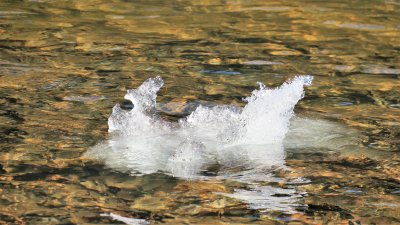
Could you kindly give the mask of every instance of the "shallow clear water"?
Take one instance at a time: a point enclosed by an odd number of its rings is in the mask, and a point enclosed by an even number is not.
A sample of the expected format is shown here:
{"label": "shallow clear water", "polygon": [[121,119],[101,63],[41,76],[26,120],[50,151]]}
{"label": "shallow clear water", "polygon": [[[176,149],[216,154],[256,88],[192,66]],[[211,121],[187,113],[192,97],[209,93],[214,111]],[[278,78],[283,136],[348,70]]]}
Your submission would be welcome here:
{"label": "shallow clear water", "polygon": [[[172,1],[167,4],[163,1],[90,0],[86,1],[10,1],[0,1],[0,221],[12,224],[122,223],[115,219],[144,223],[142,219],[151,223],[186,224],[258,224],[291,223],[316,224],[327,223],[395,224],[400,223],[400,160],[399,155],[400,111],[400,2],[395,0],[379,1],[290,1]],[[166,83],[158,94],[158,111],[163,119],[174,122],[187,115],[199,105],[234,105],[243,107],[242,98],[249,96],[258,81],[275,88],[298,73],[314,75],[313,85],[305,88],[306,97],[295,106],[297,122],[309,124],[309,134],[331,131],[328,144],[321,144],[310,135],[303,141],[292,142],[285,150],[284,167],[263,171],[264,178],[251,184],[241,178],[255,175],[241,168],[232,168],[231,174],[237,174],[239,179],[215,177],[220,165],[209,166],[206,174],[210,179],[188,180],[161,173],[136,176],[107,167],[102,163],[82,156],[91,148],[109,138],[107,120],[114,105],[122,100],[127,88],[137,88],[145,79],[159,74]],[[335,139],[335,134],[348,134],[349,140]],[[296,133],[289,134],[292,140],[296,140]],[[312,143],[314,147],[305,147],[304,143]]]}

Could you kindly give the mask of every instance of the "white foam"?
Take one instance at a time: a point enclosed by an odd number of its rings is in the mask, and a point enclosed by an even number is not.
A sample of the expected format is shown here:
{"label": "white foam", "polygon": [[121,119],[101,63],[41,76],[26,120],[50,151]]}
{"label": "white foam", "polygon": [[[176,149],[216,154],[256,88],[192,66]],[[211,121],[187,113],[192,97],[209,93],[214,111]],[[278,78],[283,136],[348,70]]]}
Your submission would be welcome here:
{"label": "white foam", "polygon": [[[285,155],[284,146],[296,148],[300,147],[321,146],[332,140],[328,130],[338,127],[328,123],[298,119],[292,121],[294,126],[289,126],[294,114],[293,110],[296,104],[304,95],[303,86],[312,84],[312,76],[298,76],[278,87],[270,89],[259,83],[259,89],[253,91],[249,97],[245,98],[246,104],[243,108],[232,106],[199,107],[187,117],[182,119],[177,123],[164,122],[155,112],[157,91],[162,87],[163,83],[161,77],[151,78],[144,82],[139,88],[128,91],[124,98],[132,101],[135,107],[129,111],[124,110],[117,104],[114,108],[108,122],[110,136],[109,140],[99,144],[88,151],[85,155],[103,161],[107,167],[135,174],[146,174],[158,172],[164,172],[173,176],[191,179],[201,177],[201,172],[207,170],[210,165],[219,165],[219,176],[225,177],[229,174],[233,177],[241,172],[251,170],[253,174],[263,175],[268,168],[283,168],[285,164]],[[322,123],[326,129],[324,133],[318,128]],[[289,137],[285,138],[289,131]],[[237,170],[237,174],[231,172]]]}
{"label": "white foam", "polygon": [[149,222],[143,219],[138,219],[125,217],[112,213],[108,214],[106,213],[102,213],[104,214],[100,214],[100,216],[107,217],[109,217],[113,219],[114,220],[122,222],[129,225],[146,225],[150,224]]}

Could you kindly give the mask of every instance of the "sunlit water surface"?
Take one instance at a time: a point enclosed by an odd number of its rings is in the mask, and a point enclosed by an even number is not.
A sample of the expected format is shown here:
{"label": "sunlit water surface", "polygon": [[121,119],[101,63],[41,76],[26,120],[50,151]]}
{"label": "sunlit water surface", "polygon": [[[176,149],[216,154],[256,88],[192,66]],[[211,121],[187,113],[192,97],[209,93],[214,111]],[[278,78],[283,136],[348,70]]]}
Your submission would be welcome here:
{"label": "sunlit water surface", "polygon": [[[396,224],[400,223],[400,127],[400,2],[396,0],[378,1],[193,1],[156,1],[90,0],[84,1],[6,0],[0,3],[0,221],[10,224],[109,224],[116,223],[139,224],[157,223],[176,224],[324,224]],[[109,133],[108,119],[115,104],[121,102],[128,89],[137,89],[147,78],[162,76],[164,85],[157,94],[157,103],[151,111],[151,129],[127,135]],[[252,117],[245,113],[250,104],[242,101],[260,88],[255,83],[260,82],[271,90],[302,73],[314,76],[312,85],[304,87],[305,97],[300,100],[303,90],[299,89],[294,95],[280,95],[247,111],[270,112],[268,117]],[[290,100],[289,96],[295,96],[282,115],[270,111]],[[269,133],[262,123],[271,124]],[[122,120],[120,125],[135,126]]]}

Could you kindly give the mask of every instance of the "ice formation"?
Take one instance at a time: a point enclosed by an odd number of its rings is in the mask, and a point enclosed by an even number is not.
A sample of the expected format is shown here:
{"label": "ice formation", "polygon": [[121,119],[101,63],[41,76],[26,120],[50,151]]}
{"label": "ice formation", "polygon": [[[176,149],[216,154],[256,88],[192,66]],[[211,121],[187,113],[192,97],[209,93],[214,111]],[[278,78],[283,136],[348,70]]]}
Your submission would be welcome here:
{"label": "ice formation", "polygon": [[284,167],[285,152],[283,145],[285,137],[289,130],[289,124],[293,114],[294,105],[304,96],[303,86],[312,84],[312,76],[298,76],[278,87],[271,89],[259,82],[259,88],[253,91],[250,96],[244,99],[247,103],[243,108],[225,105],[212,107],[200,106],[188,116],[177,123],[166,122],[157,115],[155,111],[157,92],[164,85],[161,77],[150,78],[136,89],[128,90],[124,98],[131,101],[135,107],[131,110],[124,110],[118,103],[114,108],[108,121],[110,137],[107,141],[96,146],[89,150],[86,155],[104,162],[108,167],[134,174],[146,174],[158,172],[163,172],[175,176],[189,179],[198,177],[212,165],[218,165],[221,170],[218,175],[223,177],[233,168],[244,171],[251,169],[261,171],[273,167]]}

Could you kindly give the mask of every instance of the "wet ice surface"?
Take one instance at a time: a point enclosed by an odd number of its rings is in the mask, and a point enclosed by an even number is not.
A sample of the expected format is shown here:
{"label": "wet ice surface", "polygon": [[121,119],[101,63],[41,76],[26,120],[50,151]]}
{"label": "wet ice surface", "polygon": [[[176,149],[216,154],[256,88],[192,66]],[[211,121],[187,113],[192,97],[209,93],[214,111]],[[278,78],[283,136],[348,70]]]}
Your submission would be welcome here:
{"label": "wet ice surface", "polygon": [[114,108],[108,122],[110,138],[102,143],[95,146],[86,153],[88,157],[102,161],[107,167],[135,175],[140,175],[160,172],[184,179],[209,179],[213,178],[237,181],[251,185],[250,189],[235,189],[233,193],[223,195],[245,201],[253,209],[277,210],[291,214],[299,205],[298,200],[304,193],[299,193],[293,188],[280,188],[262,185],[262,182],[307,183],[306,179],[293,180],[277,178],[272,171],[289,169],[285,166],[286,149],[306,150],[311,148],[318,149],[339,151],[352,144],[356,132],[332,122],[295,117],[293,110],[296,104],[304,95],[304,85],[311,85],[313,77],[309,76],[298,76],[278,87],[271,89],[260,83],[259,88],[253,91],[250,97],[243,99],[248,103],[242,108],[230,105],[204,106],[198,106],[191,114],[175,123],[162,120],[156,112],[156,94],[163,85],[163,80],[159,77],[149,79],[136,89],[128,90],[125,99],[131,101],[134,106],[132,110],[122,109],[118,103]]}

